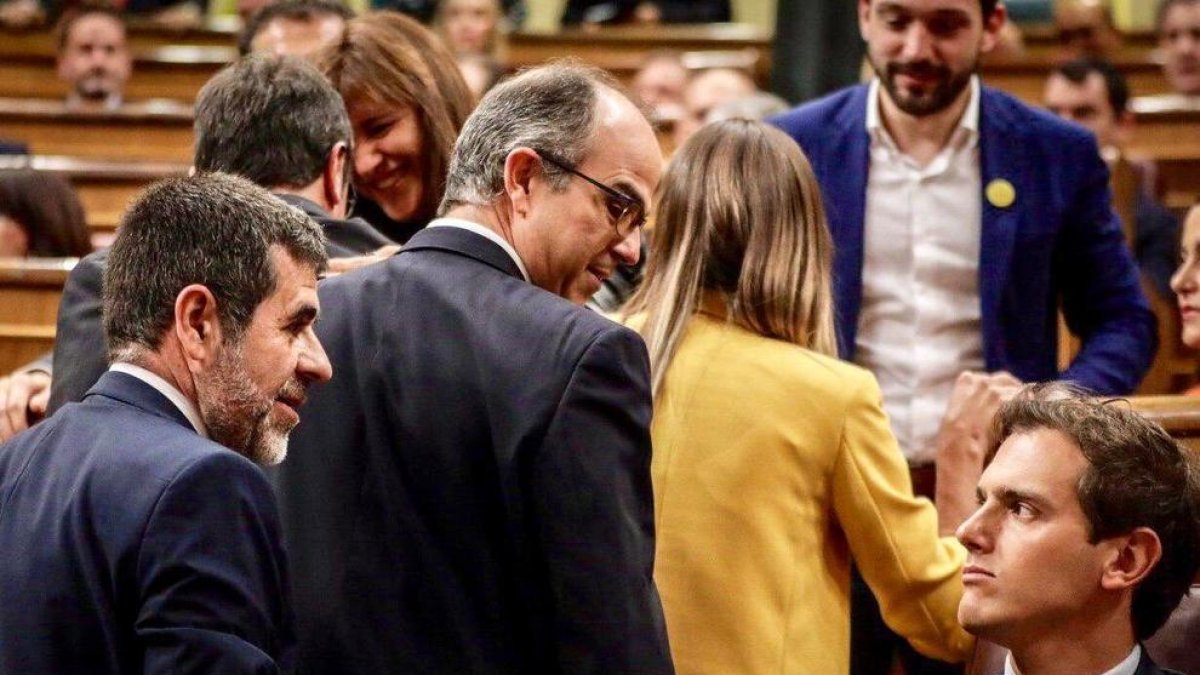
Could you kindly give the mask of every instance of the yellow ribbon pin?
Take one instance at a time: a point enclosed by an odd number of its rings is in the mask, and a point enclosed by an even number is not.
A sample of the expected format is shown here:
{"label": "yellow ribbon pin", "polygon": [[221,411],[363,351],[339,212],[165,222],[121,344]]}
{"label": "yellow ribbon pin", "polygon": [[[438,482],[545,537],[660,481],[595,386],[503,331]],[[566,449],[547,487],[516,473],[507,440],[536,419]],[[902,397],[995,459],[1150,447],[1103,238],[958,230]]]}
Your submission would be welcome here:
{"label": "yellow ribbon pin", "polygon": [[989,203],[998,208],[1006,208],[1010,206],[1015,202],[1016,196],[1016,190],[1012,183],[1004,179],[993,179],[987,186],[985,192],[986,197]]}

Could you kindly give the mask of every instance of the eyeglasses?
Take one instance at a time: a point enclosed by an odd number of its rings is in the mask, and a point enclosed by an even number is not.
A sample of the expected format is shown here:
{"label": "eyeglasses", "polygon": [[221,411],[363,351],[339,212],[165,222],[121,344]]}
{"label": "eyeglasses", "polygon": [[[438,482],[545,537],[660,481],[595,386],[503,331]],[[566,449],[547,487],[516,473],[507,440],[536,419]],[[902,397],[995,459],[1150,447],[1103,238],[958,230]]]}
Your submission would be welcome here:
{"label": "eyeglasses", "polygon": [[613,222],[618,236],[622,239],[626,238],[645,223],[645,207],[641,201],[604,184],[580,172],[564,161],[547,152],[540,150],[534,150],[540,155],[542,159],[558,168],[584,180],[603,192],[607,196],[606,204],[610,218]]}

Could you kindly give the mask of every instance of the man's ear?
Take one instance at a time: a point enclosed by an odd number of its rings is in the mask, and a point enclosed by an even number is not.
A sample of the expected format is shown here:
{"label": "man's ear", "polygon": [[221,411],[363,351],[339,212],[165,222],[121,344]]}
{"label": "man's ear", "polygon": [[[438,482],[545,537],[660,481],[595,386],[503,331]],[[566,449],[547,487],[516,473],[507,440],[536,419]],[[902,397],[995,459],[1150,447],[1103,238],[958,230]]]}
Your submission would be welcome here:
{"label": "man's ear", "polygon": [[174,318],[173,333],[179,344],[180,351],[187,363],[190,371],[194,373],[208,368],[217,358],[223,339],[215,298],[208,288],[199,284],[193,284],[183,288],[177,296],[174,308]]}
{"label": "man's ear", "polygon": [[351,161],[349,147],[344,141],[339,141],[334,145],[329,153],[321,175],[323,195],[332,216],[336,218],[343,218],[347,215],[345,209],[347,205],[349,182],[351,178],[346,171],[348,162]]}
{"label": "man's ear", "polygon": [[993,50],[999,41],[1003,29],[1008,20],[1007,15],[1007,10],[1004,4],[1003,0],[999,0],[991,14],[983,17],[983,31],[980,49],[981,53],[987,53]]}
{"label": "man's ear", "polygon": [[1121,590],[1134,587],[1143,581],[1162,557],[1162,545],[1158,536],[1152,529],[1145,527],[1138,527],[1128,534],[1116,537],[1110,540],[1115,545],[1112,554],[1105,564],[1101,580],[1101,587],[1107,590]]}
{"label": "man's ear", "polygon": [[530,198],[532,185],[542,174],[542,165],[540,157],[531,149],[522,147],[514,150],[506,157],[504,171],[505,191],[512,205],[515,215],[526,216],[531,208]]}
{"label": "man's ear", "polygon": [[857,12],[860,35],[864,42],[869,42],[867,29],[870,21],[871,4],[871,0],[858,0],[858,5]]}

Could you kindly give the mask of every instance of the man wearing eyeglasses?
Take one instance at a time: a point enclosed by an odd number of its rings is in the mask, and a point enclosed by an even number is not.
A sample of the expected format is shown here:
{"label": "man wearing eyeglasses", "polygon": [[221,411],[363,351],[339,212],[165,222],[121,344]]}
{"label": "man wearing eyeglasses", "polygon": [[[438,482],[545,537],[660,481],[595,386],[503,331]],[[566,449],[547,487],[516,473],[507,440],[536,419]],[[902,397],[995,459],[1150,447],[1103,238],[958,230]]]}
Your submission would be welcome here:
{"label": "man wearing eyeglasses", "polygon": [[278,484],[289,553],[292,557],[302,661],[321,672],[540,673],[671,673],[672,669],[660,602],[653,582],[654,534],[649,470],[651,401],[645,347],[639,336],[582,307],[618,265],[637,262],[643,218],[661,173],[661,158],[649,123],[606,74],[579,66],[551,65],[526,72],[491,90],[465,124],[455,149],[439,218],[411,238],[399,254],[378,265],[322,282],[320,335],[338,375],[329,386],[311,391],[306,420],[297,430]]}

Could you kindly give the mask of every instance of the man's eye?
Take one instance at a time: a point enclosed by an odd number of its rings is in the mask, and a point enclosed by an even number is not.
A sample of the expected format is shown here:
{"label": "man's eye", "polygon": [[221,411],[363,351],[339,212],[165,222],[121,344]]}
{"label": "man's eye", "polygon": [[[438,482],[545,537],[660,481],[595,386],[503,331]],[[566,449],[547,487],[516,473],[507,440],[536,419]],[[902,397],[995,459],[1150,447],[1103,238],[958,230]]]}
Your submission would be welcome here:
{"label": "man's eye", "polygon": [[607,202],[607,208],[610,218],[615,222],[619,221],[623,217],[626,210],[626,206],[613,199],[609,199]]}
{"label": "man's eye", "polygon": [[1031,518],[1036,515],[1036,510],[1031,506],[1023,502],[1015,502],[1010,507],[1010,511],[1019,518],[1026,519]]}

